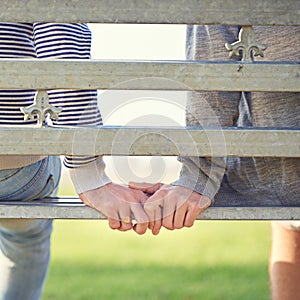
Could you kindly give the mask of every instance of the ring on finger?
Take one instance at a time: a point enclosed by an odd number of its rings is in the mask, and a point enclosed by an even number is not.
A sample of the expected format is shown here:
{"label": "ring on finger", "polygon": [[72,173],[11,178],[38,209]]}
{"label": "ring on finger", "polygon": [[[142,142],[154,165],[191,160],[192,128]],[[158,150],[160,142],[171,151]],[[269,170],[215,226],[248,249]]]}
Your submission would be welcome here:
{"label": "ring on finger", "polygon": [[127,217],[122,218],[122,222],[126,224],[130,224],[131,222],[131,218],[129,216],[125,216]]}

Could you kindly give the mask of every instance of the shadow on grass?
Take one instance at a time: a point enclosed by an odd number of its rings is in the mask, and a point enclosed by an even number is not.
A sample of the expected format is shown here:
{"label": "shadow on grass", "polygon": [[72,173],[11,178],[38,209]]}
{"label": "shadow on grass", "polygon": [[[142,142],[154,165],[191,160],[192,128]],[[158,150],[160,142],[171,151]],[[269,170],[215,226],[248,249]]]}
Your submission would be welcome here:
{"label": "shadow on grass", "polygon": [[87,264],[68,264],[56,261],[52,263],[51,268],[45,290],[42,300],[63,300],[67,299],[76,300],[98,300],[102,299],[133,300],[194,300],[198,299],[211,300],[252,300],[254,299],[265,300],[269,299],[269,291],[268,282],[267,265],[259,264],[240,266],[234,265],[200,266],[189,268],[167,266],[149,265],[135,265],[118,266],[100,265],[97,261],[95,265]]}

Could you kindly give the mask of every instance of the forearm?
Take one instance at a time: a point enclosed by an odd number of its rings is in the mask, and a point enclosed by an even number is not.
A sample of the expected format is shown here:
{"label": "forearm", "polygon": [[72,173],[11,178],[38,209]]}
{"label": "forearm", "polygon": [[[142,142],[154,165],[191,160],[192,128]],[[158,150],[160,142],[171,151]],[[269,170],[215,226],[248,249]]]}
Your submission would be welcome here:
{"label": "forearm", "polygon": [[[53,122],[54,125],[62,127],[67,126],[98,126],[103,124],[97,102],[97,91],[89,90],[60,90],[58,91],[48,91],[51,104],[62,108],[62,112],[59,116],[59,120]],[[105,175],[105,165],[102,157],[92,156],[66,156],[64,160],[64,164],[69,170],[71,178],[77,193],[81,193],[104,185],[110,182],[109,178]],[[81,145],[81,137],[78,135],[74,135],[74,149],[77,145]]]}

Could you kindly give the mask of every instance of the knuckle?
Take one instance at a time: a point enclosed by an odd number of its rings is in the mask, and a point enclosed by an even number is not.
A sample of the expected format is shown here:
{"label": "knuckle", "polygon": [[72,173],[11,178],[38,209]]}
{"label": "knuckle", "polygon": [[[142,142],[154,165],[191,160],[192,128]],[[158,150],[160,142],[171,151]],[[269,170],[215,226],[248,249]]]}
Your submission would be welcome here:
{"label": "knuckle", "polygon": [[143,224],[137,224],[135,227],[135,232],[140,235],[145,234],[147,230],[147,225]]}
{"label": "knuckle", "polygon": [[190,221],[186,221],[188,222],[185,222],[184,226],[189,228],[193,226],[194,222]]}
{"label": "knuckle", "polygon": [[132,229],[132,226],[123,225],[118,229],[121,231],[128,231]]}
{"label": "knuckle", "polygon": [[142,235],[146,233],[146,229],[137,229],[136,232],[137,234]]}
{"label": "knuckle", "polygon": [[163,222],[163,227],[169,230],[173,230],[174,229],[173,224],[172,224],[168,222]]}
{"label": "knuckle", "polygon": [[190,202],[189,205],[189,210],[191,210],[197,212],[199,211],[200,213],[200,209],[199,202],[192,201],[194,202]]}
{"label": "knuckle", "polygon": [[148,216],[146,214],[142,216],[139,216],[135,215],[136,224],[139,225],[147,225],[148,227],[149,220]]}
{"label": "knuckle", "polygon": [[183,225],[176,224],[177,225],[174,225],[175,230],[176,229],[180,229],[183,228]]}
{"label": "knuckle", "polygon": [[155,203],[145,203],[144,205],[144,209],[146,212],[150,212],[154,211],[155,207],[156,207]]}
{"label": "knuckle", "polygon": [[120,222],[116,221],[111,221],[110,220],[109,225],[111,229],[116,229],[120,228]]}

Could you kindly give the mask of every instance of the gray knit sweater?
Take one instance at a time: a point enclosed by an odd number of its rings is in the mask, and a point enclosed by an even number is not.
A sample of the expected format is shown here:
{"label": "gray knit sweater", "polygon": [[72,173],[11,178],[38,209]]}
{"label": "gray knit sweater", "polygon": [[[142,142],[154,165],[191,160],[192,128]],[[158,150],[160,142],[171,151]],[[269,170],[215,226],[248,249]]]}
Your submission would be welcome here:
{"label": "gray knit sweater", "polygon": [[[292,158],[215,158],[181,157],[178,159],[183,163],[180,178],[172,184],[188,187],[215,200],[213,205],[300,205],[300,159]],[[258,92],[252,93],[230,92],[190,92],[186,112],[186,120],[187,126],[226,126],[255,127],[275,127],[280,128],[285,127],[300,128],[300,102],[299,93],[274,93]],[[231,43],[237,40],[239,28],[235,27],[215,26],[189,26],[187,30],[187,59],[200,60],[229,60],[228,52],[224,46],[226,42]],[[300,27],[263,27],[254,27],[257,41],[268,45],[264,58],[257,58],[256,61],[300,61]],[[232,59],[240,60],[237,57]]]}

